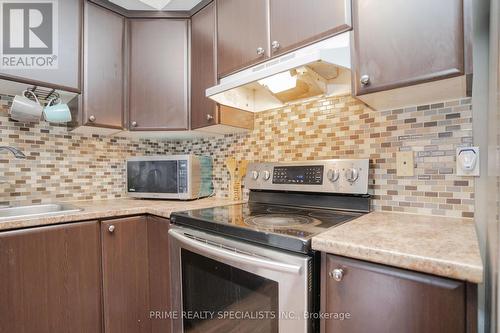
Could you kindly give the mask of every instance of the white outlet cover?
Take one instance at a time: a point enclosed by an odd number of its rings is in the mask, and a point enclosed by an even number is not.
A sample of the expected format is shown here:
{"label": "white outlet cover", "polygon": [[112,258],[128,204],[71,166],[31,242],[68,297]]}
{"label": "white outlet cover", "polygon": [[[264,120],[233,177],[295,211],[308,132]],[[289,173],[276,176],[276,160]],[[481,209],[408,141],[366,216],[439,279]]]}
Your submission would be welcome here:
{"label": "white outlet cover", "polygon": [[472,176],[472,177],[480,175],[480,152],[479,147],[462,147],[456,149],[456,172],[457,176]]}

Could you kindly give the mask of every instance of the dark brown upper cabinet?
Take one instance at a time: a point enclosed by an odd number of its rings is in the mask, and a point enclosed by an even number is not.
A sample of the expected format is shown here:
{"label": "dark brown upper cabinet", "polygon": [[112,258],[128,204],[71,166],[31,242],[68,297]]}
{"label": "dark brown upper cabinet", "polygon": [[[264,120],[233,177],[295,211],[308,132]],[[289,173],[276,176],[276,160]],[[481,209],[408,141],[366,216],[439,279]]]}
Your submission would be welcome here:
{"label": "dark brown upper cabinet", "polygon": [[215,3],[211,3],[193,16],[191,19],[191,128],[195,129],[215,124],[216,108],[216,103],[205,96],[206,89],[217,84],[216,61],[216,28]]}
{"label": "dark brown upper cabinet", "polygon": [[84,83],[82,124],[110,128],[123,128],[125,107],[124,98],[124,65],[125,43],[125,18],[99,6],[86,1],[84,16]]}
{"label": "dark brown upper cabinet", "polygon": [[0,332],[35,332],[39,333],[72,332],[77,333],[102,332],[101,280],[100,261],[100,242],[98,221],[71,224],[2,232],[0,234]]}
{"label": "dark brown upper cabinet", "polygon": [[130,19],[130,47],[129,90],[129,127],[131,131],[150,130],[185,130],[189,128],[188,87],[188,20],[182,19]]}
{"label": "dark brown upper cabinet", "polygon": [[[48,55],[53,59],[52,55],[56,55],[57,65],[49,69],[43,68],[34,69],[30,68],[20,69],[8,69],[4,68],[0,69],[0,78],[28,84],[59,89],[67,91],[81,93],[81,88],[80,61],[82,37],[83,0],[66,0],[62,1],[56,1],[57,6],[53,9],[54,17],[52,22],[57,22],[57,29],[53,29],[53,36],[46,36],[42,37],[41,42],[48,46],[52,45],[52,53]],[[28,41],[28,30],[25,30],[23,41],[10,41],[17,47],[22,43],[23,47],[27,47]],[[45,46],[41,49],[46,50]],[[47,18],[47,22],[51,22]]]}
{"label": "dark brown upper cabinet", "polygon": [[253,113],[241,110],[218,105],[213,101],[205,96],[206,89],[217,84],[216,61],[216,20],[215,3],[211,3],[193,16],[191,20],[191,129],[198,129],[200,128],[217,133],[223,133],[236,132],[239,130],[244,130],[253,129],[254,121],[254,117]]}
{"label": "dark brown upper cabinet", "polygon": [[271,51],[273,56],[278,55],[341,32],[346,31],[351,29],[351,0],[270,0],[270,21]]}
{"label": "dark brown upper cabinet", "polygon": [[440,1],[428,0],[412,1],[390,0],[379,1],[375,0],[357,0],[353,2],[353,7],[352,72],[353,91],[356,96],[374,92],[392,89],[460,75],[465,73],[464,48],[464,7],[463,0],[444,0]]}
{"label": "dark brown upper cabinet", "polygon": [[270,54],[268,36],[269,36],[268,25],[268,0],[216,0],[217,12],[217,50],[218,68],[217,72],[219,77],[224,76],[240,69],[262,61],[268,58]]}
{"label": "dark brown upper cabinet", "polygon": [[321,295],[321,313],[349,313],[351,317],[345,320],[331,319],[321,321],[321,333],[341,332],[346,333],[368,332],[379,333],[422,333],[474,333],[477,326],[477,286],[463,282],[405,270],[332,255],[322,254]]}

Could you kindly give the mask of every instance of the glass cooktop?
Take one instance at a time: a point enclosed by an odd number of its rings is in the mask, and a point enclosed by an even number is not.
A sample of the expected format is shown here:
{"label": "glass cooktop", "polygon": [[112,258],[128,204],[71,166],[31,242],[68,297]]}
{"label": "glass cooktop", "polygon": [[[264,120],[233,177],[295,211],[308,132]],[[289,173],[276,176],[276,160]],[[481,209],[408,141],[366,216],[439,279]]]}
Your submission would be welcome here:
{"label": "glass cooktop", "polygon": [[330,228],[334,227],[363,215],[364,213],[324,209],[317,209],[257,203],[246,203],[172,213],[170,218],[173,223],[214,232],[248,241],[255,242],[271,246],[298,252],[307,253],[311,251],[310,244],[312,237]]}

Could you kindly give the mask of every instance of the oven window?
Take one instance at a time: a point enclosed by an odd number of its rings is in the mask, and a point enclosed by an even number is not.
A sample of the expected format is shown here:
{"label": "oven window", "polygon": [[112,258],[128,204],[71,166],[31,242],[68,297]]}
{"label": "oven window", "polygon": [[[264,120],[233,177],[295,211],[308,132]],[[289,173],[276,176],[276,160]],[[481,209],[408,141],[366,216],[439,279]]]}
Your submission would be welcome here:
{"label": "oven window", "polygon": [[128,190],[130,192],[155,193],[178,193],[177,170],[177,161],[142,161],[138,162],[134,161],[129,161],[127,164]]}
{"label": "oven window", "polygon": [[198,332],[202,333],[211,332],[243,332],[278,333],[278,283],[245,271],[191,252],[182,248],[181,252],[182,272],[182,295],[184,316],[183,320],[184,332]]}

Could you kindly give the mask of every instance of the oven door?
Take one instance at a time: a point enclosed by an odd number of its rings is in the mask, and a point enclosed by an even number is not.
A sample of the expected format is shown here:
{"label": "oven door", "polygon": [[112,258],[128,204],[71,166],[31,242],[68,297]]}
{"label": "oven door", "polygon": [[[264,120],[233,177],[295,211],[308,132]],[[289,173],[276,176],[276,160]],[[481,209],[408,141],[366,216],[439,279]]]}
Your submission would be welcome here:
{"label": "oven door", "polygon": [[169,231],[172,297],[172,310],[179,315],[173,322],[173,332],[205,333],[210,332],[223,332],[298,333],[311,332],[311,320],[306,319],[311,310],[312,296],[311,257],[267,248],[183,227],[173,226]]}

